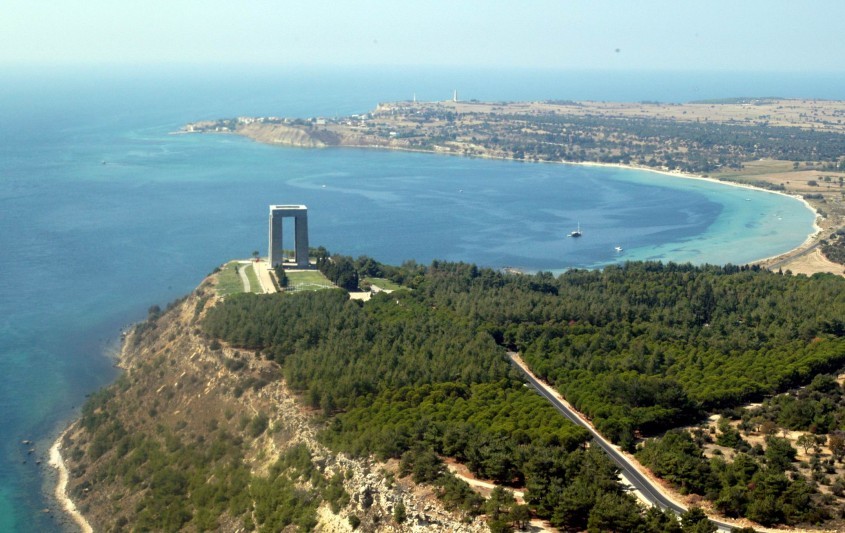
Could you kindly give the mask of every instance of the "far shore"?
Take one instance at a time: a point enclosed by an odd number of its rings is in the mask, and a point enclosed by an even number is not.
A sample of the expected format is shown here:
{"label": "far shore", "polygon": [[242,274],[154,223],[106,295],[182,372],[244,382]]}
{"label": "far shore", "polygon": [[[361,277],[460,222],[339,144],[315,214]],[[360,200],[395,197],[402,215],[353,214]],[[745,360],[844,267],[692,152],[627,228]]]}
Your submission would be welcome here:
{"label": "far shore", "polygon": [[[530,163],[544,163],[612,168],[650,172],[676,178],[701,180],[720,185],[728,186],[779,195],[800,201],[806,208],[814,214],[813,230],[799,246],[776,255],[761,258],[748,262],[768,268],[770,264],[779,263],[796,274],[811,274],[822,272],[845,276],[845,266],[826,259],[820,252],[816,255],[806,256],[800,255],[816,245],[818,237],[823,231],[818,222],[821,215],[808,201],[798,194],[791,194],[743,183],[675,171],[661,170],[649,167],[615,163],[562,161],[530,161]],[[517,159],[487,154],[476,154],[469,156],[451,153],[392,146],[345,145],[337,148],[345,148],[385,150],[443,155],[523,162]]]}
{"label": "far shore", "polygon": [[78,525],[83,533],[93,533],[93,529],[87,520],[78,509],[73,501],[67,494],[67,487],[69,479],[68,471],[61,454],[61,447],[63,439],[71,430],[76,425],[74,423],[62,432],[51,447],[49,451],[49,465],[57,470],[58,478],[54,494],[56,499],[59,504],[61,509]]}

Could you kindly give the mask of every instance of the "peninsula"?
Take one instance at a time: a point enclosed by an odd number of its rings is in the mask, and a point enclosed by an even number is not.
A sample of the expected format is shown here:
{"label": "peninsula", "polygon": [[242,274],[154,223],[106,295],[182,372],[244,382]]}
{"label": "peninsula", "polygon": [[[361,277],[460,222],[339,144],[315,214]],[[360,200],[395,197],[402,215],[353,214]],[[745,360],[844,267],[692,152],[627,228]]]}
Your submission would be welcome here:
{"label": "peninsula", "polygon": [[182,129],[188,133],[235,133],[263,143],[309,148],[352,147],[418,151],[474,157],[499,158],[526,161],[617,165],[712,179],[781,192],[803,198],[819,213],[820,234],[801,248],[765,264],[808,274],[821,270],[841,274],[845,260],[845,208],[843,202],[845,175],[845,101],[738,98],[677,104],[650,102],[626,103],[558,101],[526,102],[492,102],[462,101],[422,102],[410,101],[379,104],[372,112],[342,117],[283,118],[279,117],[243,117],[190,123]]}

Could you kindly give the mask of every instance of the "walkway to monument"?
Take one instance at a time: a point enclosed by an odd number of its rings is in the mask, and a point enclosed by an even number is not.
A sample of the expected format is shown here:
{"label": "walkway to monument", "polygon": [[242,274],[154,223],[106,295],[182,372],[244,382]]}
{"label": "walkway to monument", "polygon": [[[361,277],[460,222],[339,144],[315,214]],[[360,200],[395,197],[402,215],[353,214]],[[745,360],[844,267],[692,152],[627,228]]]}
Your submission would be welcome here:
{"label": "walkway to monument", "polygon": [[263,259],[261,260],[252,262],[253,268],[259,281],[262,293],[269,294],[277,292],[275,284],[273,282],[270,271],[269,263]]}
{"label": "walkway to monument", "polygon": [[246,268],[251,262],[248,260],[244,260],[242,261],[238,261],[237,271],[242,283],[243,287],[243,292],[247,293],[251,292],[251,285],[248,277],[246,273]]}

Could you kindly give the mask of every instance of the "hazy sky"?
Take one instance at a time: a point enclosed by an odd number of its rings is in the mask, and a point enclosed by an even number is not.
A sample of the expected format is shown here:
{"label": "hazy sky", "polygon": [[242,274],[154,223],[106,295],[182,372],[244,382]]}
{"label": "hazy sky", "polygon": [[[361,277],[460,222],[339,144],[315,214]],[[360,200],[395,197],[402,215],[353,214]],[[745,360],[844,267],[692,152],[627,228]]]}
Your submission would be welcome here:
{"label": "hazy sky", "polygon": [[211,63],[287,65],[435,65],[518,66],[552,68],[644,69],[818,70],[845,71],[845,39],[841,30],[845,15],[845,0],[790,1],[768,0],[653,1],[649,0],[426,1],[196,0],[4,0],[0,4],[0,64],[111,63],[149,64],[164,63]]}

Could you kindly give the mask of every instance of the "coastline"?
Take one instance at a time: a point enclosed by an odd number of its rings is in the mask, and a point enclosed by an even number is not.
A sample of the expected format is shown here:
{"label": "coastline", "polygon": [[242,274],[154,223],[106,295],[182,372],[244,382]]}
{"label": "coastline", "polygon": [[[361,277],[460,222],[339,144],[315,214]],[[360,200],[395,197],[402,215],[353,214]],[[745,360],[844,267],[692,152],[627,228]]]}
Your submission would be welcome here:
{"label": "coastline", "polygon": [[[546,160],[528,161],[486,152],[471,154],[463,154],[444,150],[412,148],[388,144],[360,144],[351,143],[332,146],[324,146],[319,148],[342,148],[382,150],[452,156],[531,163],[542,163],[587,166],[651,172],[670,177],[706,181],[714,184],[779,195],[797,200],[814,215],[812,230],[800,245],[777,254],[758,258],[744,264],[761,266],[768,269],[776,263],[781,265],[796,261],[818,244],[818,236],[825,230],[818,224],[822,214],[808,202],[803,196],[732,181],[675,171],[662,170],[643,166],[615,163],[605,163],[594,161],[563,161]],[[295,144],[269,142],[240,131],[208,132],[208,133],[238,135],[259,143],[274,146],[288,146],[296,148],[312,148],[314,147]],[[839,275],[844,275],[845,266],[830,261],[825,258],[826,266],[825,271]],[[177,133],[207,133],[207,132],[181,130]]]}
{"label": "coastline", "polygon": [[797,200],[803,204],[805,208],[812,212],[814,216],[813,225],[813,230],[800,245],[780,254],[765,257],[749,262],[749,264],[760,264],[784,258],[804,251],[814,245],[816,238],[823,230],[818,223],[821,215],[808,201],[801,196],[736,182],[719,180],[714,178],[680,172],[660,170],[644,167],[611,163],[589,162],[561,162],[565,164],[613,168],[644,171],[660,174],[671,177],[686,179],[700,180],[716,184],[779,195]]}
{"label": "coastline", "polygon": [[65,437],[71,430],[75,426],[76,422],[72,422],[58,437],[49,450],[49,465],[57,470],[58,477],[54,493],[54,495],[62,511],[72,519],[79,527],[83,533],[93,533],[93,529],[87,520],[78,509],[73,501],[67,494],[67,487],[69,480],[69,474],[61,453],[62,442]]}
{"label": "coastline", "polygon": [[[63,439],[76,427],[80,419],[80,415],[76,415],[68,424],[55,440],[49,450],[48,459],[48,465],[57,471],[57,477],[53,495],[62,512],[72,520],[80,529],[84,533],[93,533],[93,528],[68,494],[67,489],[69,482],[69,473],[61,452]],[[134,325],[130,325],[121,330],[120,336],[110,347],[106,349],[104,355],[112,361],[114,367],[125,370],[126,343],[125,338],[134,330]]]}
{"label": "coastline", "polygon": [[[343,145],[336,148],[370,149],[432,154],[529,163],[538,163],[572,165],[611,168],[649,172],[676,178],[706,181],[715,184],[779,195],[799,201],[814,215],[813,224],[813,230],[802,243],[795,247],[778,254],[764,257],[750,261],[746,264],[760,265],[769,268],[764,264],[778,262],[787,263],[799,257],[793,257],[808,251],[817,244],[817,237],[823,232],[823,228],[819,225],[820,213],[805,199],[800,195],[795,195],[780,191],[772,190],[748,184],[674,171],[661,170],[648,167],[622,164],[585,161],[581,162],[569,161],[521,161],[513,158],[487,154],[466,155],[455,153],[407,148],[395,146],[361,145]],[[845,266],[826,260],[829,264],[831,273],[839,275],[845,275],[845,273],[833,272],[833,270],[845,270]],[[262,142],[253,139],[254,142]]]}

